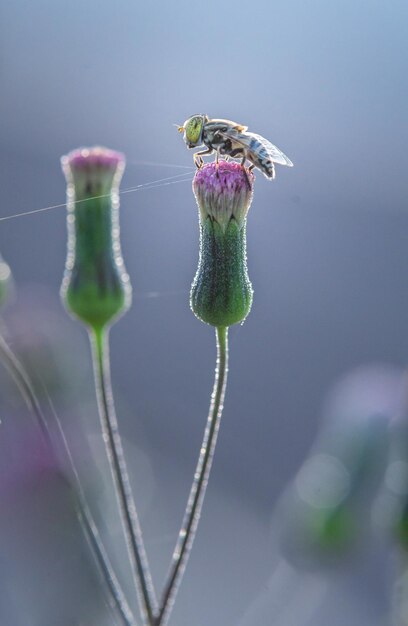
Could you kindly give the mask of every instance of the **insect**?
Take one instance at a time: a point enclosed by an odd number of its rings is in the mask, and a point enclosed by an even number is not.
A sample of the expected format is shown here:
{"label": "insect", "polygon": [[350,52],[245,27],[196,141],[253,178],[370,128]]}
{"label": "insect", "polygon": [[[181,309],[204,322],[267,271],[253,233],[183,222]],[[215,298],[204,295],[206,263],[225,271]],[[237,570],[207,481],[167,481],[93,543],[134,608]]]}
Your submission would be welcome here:
{"label": "insect", "polygon": [[184,141],[189,149],[206,145],[206,149],[194,154],[194,163],[199,169],[203,164],[202,156],[212,154],[215,150],[217,164],[220,155],[235,158],[241,158],[241,164],[244,168],[246,159],[251,163],[249,170],[257,168],[269,179],[275,179],[275,163],[291,167],[294,165],[289,158],[275,146],[260,135],[246,131],[247,127],[229,120],[221,119],[211,119],[206,115],[197,114],[187,119],[182,126],[178,126],[178,131],[184,133]]}

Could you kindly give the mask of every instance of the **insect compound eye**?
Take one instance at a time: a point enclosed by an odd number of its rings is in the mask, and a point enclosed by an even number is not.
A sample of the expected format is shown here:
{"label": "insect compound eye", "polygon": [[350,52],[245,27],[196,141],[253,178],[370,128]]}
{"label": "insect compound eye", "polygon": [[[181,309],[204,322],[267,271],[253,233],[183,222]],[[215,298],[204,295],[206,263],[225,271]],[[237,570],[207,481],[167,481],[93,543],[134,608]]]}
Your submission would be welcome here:
{"label": "insect compound eye", "polygon": [[187,123],[185,127],[186,138],[189,143],[196,144],[198,143],[200,139],[203,122],[202,117],[192,117]]}

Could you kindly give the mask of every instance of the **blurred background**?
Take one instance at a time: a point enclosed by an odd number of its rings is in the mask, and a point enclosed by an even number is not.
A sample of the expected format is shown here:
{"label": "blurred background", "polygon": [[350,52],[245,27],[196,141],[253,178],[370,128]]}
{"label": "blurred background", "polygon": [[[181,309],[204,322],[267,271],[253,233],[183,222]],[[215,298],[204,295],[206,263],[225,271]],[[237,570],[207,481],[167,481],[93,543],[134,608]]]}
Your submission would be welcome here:
{"label": "blurred background", "polygon": [[[404,573],[402,548],[390,540],[391,498],[406,495],[405,451],[393,449],[389,420],[404,423],[401,371],[408,359],[408,232],[406,159],[408,90],[407,5],[406,1],[352,0],[237,3],[229,0],[196,5],[186,0],[167,2],[18,0],[0,4],[0,217],[65,202],[65,184],[58,159],[74,147],[99,144],[124,152],[128,159],[122,189],[187,172],[178,182],[121,196],[121,244],[134,291],[133,307],[112,331],[112,367],[118,414],[156,586],[165,576],[187,497],[207,415],[215,358],[214,330],[200,323],[189,310],[189,289],[198,260],[198,218],[191,187],[192,156],[173,126],[196,112],[236,120],[275,143],[294,161],[294,169],[278,168],[274,183],[257,174],[255,196],[248,220],[248,265],[255,292],[253,309],[244,326],[231,328],[229,385],[216,457],[199,532],[170,623],[179,626],[378,626],[390,623],[396,579]],[[6,371],[0,371],[1,401],[0,626],[63,626],[119,623],[107,604],[96,569],[72,509],[69,483],[38,449],[38,433]],[[65,207],[0,222],[0,251],[14,273],[14,295],[4,313],[4,335],[36,379],[38,395],[52,421],[52,407],[59,417],[93,509],[125,587],[129,576],[99,428],[87,337],[82,327],[69,319],[58,300],[66,253]]]}

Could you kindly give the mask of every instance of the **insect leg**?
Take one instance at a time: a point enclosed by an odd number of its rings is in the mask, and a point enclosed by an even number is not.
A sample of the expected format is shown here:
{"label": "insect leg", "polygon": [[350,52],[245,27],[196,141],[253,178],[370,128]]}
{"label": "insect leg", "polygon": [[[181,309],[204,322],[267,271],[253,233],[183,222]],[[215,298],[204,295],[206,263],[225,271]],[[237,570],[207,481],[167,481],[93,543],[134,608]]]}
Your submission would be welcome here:
{"label": "insect leg", "polygon": [[245,166],[246,156],[245,152],[243,152],[243,156],[241,162],[241,166],[243,169],[246,179],[247,183],[249,188],[251,188],[251,184],[248,175],[248,171],[250,171],[255,167],[252,163],[251,166],[247,169]]}
{"label": "insect leg", "polygon": [[202,158],[203,155],[208,155],[213,153],[213,149],[211,148],[206,149],[208,150],[204,150],[200,152],[195,153],[193,156],[194,163],[198,169],[201,168],[204,162]]}
{"label": "insect leg", "polygon": [[[246,155],[245,150],[242,148],[237,148],[233,150],[229,153],[230,157],[234,158],[238,157],[242,155],[241,163],[241,167],[243,168],[248,185],[250,188],[250,183],[249,178],[247,174],[247,170],[245,167],[245,162],[247,158]],[[247,169],[250,171],[256,166],[252,165]]]}

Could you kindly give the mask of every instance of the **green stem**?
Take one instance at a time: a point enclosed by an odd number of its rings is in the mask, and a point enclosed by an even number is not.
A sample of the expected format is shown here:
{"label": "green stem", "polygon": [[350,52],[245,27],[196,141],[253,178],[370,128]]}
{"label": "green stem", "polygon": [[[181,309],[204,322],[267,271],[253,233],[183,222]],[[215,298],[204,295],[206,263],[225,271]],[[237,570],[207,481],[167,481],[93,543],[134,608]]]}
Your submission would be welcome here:
{"label": "green stem", "polygon": [[103,436],[105,443],[119,507],[135,584],[138,595],[143,622],[153,626],[154,622],[154,611],[156,602],[148,563],[145,551],[140,527],[133,497],[115,412],[110,375],[108,328],[93,328],[91,335],[91,342],[93,350],[93,361],[98,404]]}
{"label": "green stem", "polygon": [[214,454],[223,407],[228,371],[228,327],[216,327],[217,359],[214,384],[206,427],[198,461],[183,520],[169,570],[156,620],[154,626],[163,626],[168,619],[182,578],[196,533]]}
{"label": "green stem", "polygon": [[[58,422],[64,449],[75,483],[77,498],[77,513],[96,560],[97,564],[112,600],[122,620],[123,626],[136,626],[135,621],[108,557],[100,537],[97,527],[87,504],[84,492],[65,438]],[[0,334],[0,359],[18,387],[28,407],[34,414],[46,443],[52,453],[54,449],[53,442],[48,427],[47,422],[35,393],[34,387],[26,370]]]}

